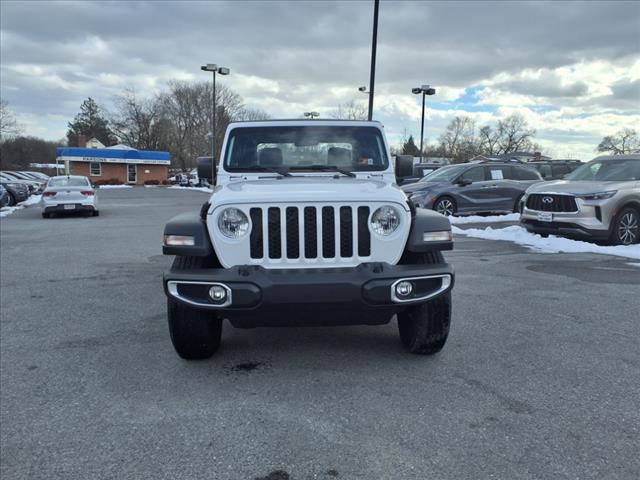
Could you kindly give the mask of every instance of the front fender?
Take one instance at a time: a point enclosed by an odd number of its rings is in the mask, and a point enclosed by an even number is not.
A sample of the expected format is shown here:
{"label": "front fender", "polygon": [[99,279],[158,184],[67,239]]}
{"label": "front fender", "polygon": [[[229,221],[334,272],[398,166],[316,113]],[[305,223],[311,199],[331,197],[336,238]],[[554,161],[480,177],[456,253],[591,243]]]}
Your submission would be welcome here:
{"label": "front fender", "polygon": [[163,254],[168,255],[207,257],[213,254],[213,250],[205,222],[198,213],[184,213],[172,218],[165,226],[164,231],[164,235],[177,235],[194,237],[194,245],[168,246],[163,243]]}
{"label": "front fender", "polygon": [[424,242],[424,233],[429,232],[434,232],[451,231],[451,225],[449,219],[445,216],[431,210],[418,208],[412,220],[412,225],[407,242],[406,249],[411,252],[421,252],[447,250],[453,250],[453,241],[440,241],[436,242],[432,241],[428,242]]}

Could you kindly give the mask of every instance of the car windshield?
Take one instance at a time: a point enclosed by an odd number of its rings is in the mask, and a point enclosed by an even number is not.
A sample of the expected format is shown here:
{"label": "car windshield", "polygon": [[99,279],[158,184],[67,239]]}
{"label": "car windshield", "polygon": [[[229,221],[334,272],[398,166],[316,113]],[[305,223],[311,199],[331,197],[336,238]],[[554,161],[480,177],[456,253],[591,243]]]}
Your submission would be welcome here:
{"label": "car windshield", "polygon": [[621,159],[619,160],[605,160],[601,161],[595,160],[583,165],[564,177],[566,180],[581,181],[625,181],[640,180],[640,159]]}
{"label": "car windshield", "polygon": [[292,171],[340,169],[346,171],[380,171],[388,168],[388,160],[383,139],[379,129],[374,127],[324,126],[274,126],[269,127],[246,127],[233,129],[229,137],[223,167],[228,171]]}
{"label": "car windshield", "polygon": [[90,185],[87,179],[83,177],[57,177],[55,178],[51,178],[48,183],[48,187],[85,187]]}
{"label": "car windshield", "polygon": [[450,166],[447,166],[440,168],[429,174],[420,179],[420,182],[445,181],[451,182],[469,166],[467,165],[454,165]]}

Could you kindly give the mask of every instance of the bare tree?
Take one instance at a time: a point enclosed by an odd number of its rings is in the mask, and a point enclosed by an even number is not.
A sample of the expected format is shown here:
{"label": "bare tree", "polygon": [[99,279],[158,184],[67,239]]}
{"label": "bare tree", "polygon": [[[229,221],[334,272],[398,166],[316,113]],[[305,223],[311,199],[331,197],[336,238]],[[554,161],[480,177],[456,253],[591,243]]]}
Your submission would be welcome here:
{"label": "bare tree", "polygon": [[0,138],[16,135],[20,134],[22,129],[18,123],[16,119],[15,114],[9,108],[7,100],[0,99]]}
{"label": "bare tree", "polygon": [[441,149],[449,157],[453,158],[454,163],[460,163],[474,156],[477,150],[477,141],[475,137],[475,122],[472,118],[464,116],[457,116],[449,123],[444,132],[439,138]]}
{"label": "bare tree", "polygon": [[497,123],[497,130],[499,150],[498,153],[511,153],[519,151],[525,151],[532,148],[532,139],[535,135],[535,129],[530,128],[523,116],[519,114],[513,114]]}
{"label": "bare tree", "polygon": [[616,155],[636,153],[640,153],[640,138],[637,131],[629,128],[624,129],[619,131],[614,135],[604,137],[596,149],[599,152],[609,152]]}
{"label": "bare tree", "polygon": [[148,150],[164,150],[168,148],[167,136],[169,124],[163,116],[162,101],[157,97],[146,99],[139,99],[134,89],[128,89],[123,93],[114,97],[114,103],[116,110],[110,117],[110,123],[111,129],[120,142],[137,149]]}
{"label": "bare tree", "polygon": [[499,133],[490,126],[486,125],[479,129],[478,138],[478,150],[481,154],[490,155],[499,154],[499,139],[500,141]]}
{"label": "bare tree", "polygon": [[367,120],[368,116],[368,108],[362,103],[351,100],[343,104],[338,105],[337,109],[333,111],[330,115],[331,118],[347,120]]}
{"label": "bare tree", "polygon": [[232,119],[235,121],[242,121],[263,120],[267,120],[272,117],[266,112],[260,109],[254,108],[244,108],[239,111],[236,118]]}

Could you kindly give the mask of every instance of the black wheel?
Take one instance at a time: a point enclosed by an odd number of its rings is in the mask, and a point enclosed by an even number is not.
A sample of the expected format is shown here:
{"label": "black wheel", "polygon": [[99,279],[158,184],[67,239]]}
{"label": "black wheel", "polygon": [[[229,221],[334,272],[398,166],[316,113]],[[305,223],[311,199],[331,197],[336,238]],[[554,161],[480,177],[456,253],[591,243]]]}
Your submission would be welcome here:
{"label": "black wheel", "polygon": [[46,219],[50,218],[50,213],[44,212],[42,212],[42,217]]}
{"label": "black wheel", "polygon": [[640,241],[640,215],[638,211],[631,207],[626,207],[616,216],[611,233],[611,239],[614,243],[624,245],[629,245],[637,243]]}
{"label": "black wheel", "polygon": [[98,210],[94,210],[92,213],[93,216],[99,216],[99,212]]}
{"label": "black wheel", "polygon": [[15,206],[16,204],[16,199],[14,195],[11,192],[7,191],[8,195],[8,201],[7,205],[10,206]]}
{"label": "black wheel", "polygon": [[[397,317],[400,339],[405,348],[411,353],[425,355],[430,355],[438,352],[444,347],[449,333],[451,314],[451,293],[448,292],[426,303],[409,307],[403,312],[399,313]],[[406,252],[399,263],[411,264],[436,264],[445,263],[441,252],[418,253]]]}
{"label": "black wheel", "polygon": [[433,210],[446,216],[450,216],[455,214],[457,210],[457,207],[454,199],[447,196],[445,196],[438,199],[433,206]]}
{"label": "black wheel", "polygon": [[[171,340],[175,350],[180,357],[189,360],[205,359],[210,357],[219,349],[222,330],[222,318],[216,313],[189,307],[173,299],[169,298],[167,303],[168,319]],[[177,269],[196,269],[208,267],[210,262],[207,258],[199,257],[177,256],[174,261],[172,268]]]}

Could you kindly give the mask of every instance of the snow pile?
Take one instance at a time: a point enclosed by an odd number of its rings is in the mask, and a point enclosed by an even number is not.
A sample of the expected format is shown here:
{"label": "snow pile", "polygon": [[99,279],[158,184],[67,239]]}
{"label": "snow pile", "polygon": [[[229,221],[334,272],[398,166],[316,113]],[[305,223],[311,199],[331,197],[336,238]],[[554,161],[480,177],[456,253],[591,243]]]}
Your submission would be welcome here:
{"label": "snow pile", "polygon": [[170,189],[177,189],[181,190],[198,191],[208,193],[212,193],[213,189],[205,187],[193,187],[175,186],[171,186],[167,188]]}
{"label": "snow pile", "polygon": [[593,253],[618,256],[636,259],[640,259],[640,244],[625,246],[602,246],[587,242],[558,237],[553,235],[544,238],[537,234],[530,233],[524,228],[520,226],[511,226],[499,229],[495,229],[488,227],[485,229],[462,229],[454,226],[452,229],[455,234],[484,239],[510,241],[538,251],[553,253],[561,252],[568,253]]}
{"label": "snow pile", "polygon": [[504,215],[482,216],[477,215],[467,216],[452,216],[448,217],[452,225],[462,224],[475,223],[486,223],[509,222],[518,222],[520,218],[520,213],[512,213]]}
{"label": "snow pile", "polygon": [[32,195],[26,200],[22,202],[15,206],[10,207],[6,206],[0,209],[0,218],[5,217],[9,215],[18,210],[39,204],[41,200],[41,195]]}
{"label": "snow pile", "polygon": [[99,188],[102,189],[128,189],[133,187],[130,185],[100,185]]}

